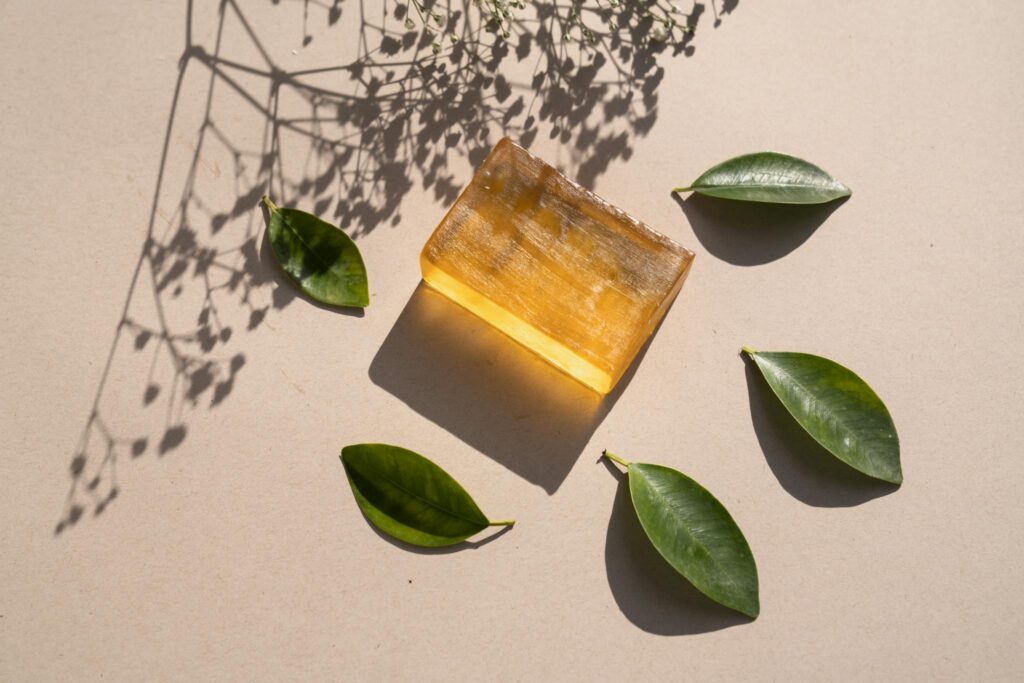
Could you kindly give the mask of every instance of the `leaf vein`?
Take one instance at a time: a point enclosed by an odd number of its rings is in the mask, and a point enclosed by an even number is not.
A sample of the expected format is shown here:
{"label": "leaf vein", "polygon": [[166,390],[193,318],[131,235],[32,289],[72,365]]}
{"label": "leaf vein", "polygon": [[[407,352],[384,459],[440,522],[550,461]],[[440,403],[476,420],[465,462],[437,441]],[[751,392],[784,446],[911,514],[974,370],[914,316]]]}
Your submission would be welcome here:
{"label": "leaf vein", "polygon": [[682,515],[678,513],[670,498],[662,493],[658,487],[651,485],[650,488],[658,499],[659,503],[672,512],[674,517],[680,522],[678,527],[692,542],[696,546],[705,552],[713,565],[717,568],[721,566],[717,559],[707,546],[691,531]]}
{"label": "leaf vein", "polygon": [[[802,399],[807,402],[812,406],[812,410],[806,411],[821,415],[822,403],[816,396],[814,391],[810,389],[792,374],[784,370],[786,377],[797,390],[795,393]],[[843,418],[841,413],[828,409],[824,406],[826,412],[841,429],[843,431],[856,436],[857,432],[854,428],[850,427]],[[833,450],[826,446],[811,432],[816,441],[828,450]],[[787,409],[794,418],[800,421],[800,419],[787,405]]]}
{"label": "leaf vein", "polygon": [[466,522],[476,525],[480,524],[479,520],[470,519],[450,510],[448,510],[410,490],[391,478],[386,474],[369,465],[364,462],[363,466],[377,476],[408,495],[439,511]]}
{"label": "leaf vein", "polygon": [[841,189],[835,184],[824,185],[820,184],[790,183],[781,182],[776,184],[760,183],[715,184],[709,184],[694,187],[711,188],[763,189],[786,188],[791,188],[821,190],[836,190]]}
{"label": "leaf vein", "polygon": [[315,259],[327,270],[331,270],[333,266],[319,256],[312,246],[306,242],[298,231],[292,226],[290,221],[286,220],[282,214],[281,218],[282,222],[287,228]]}

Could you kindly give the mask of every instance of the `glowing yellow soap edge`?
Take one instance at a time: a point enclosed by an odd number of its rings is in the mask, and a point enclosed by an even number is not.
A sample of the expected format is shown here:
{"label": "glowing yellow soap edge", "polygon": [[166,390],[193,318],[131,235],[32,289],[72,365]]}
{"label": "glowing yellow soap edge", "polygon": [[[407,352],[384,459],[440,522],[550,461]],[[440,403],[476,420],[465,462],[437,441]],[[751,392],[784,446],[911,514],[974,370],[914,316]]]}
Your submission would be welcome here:
{"label": "glowing yellow soap edge", "polygon": [[430,286],[454,302],[462,306],[569,375],[602,395],[608,393],[615,383],[610,375],[584,359],[564,345],[496,304],[471,288],[453,278],[428,260],[422,253],[420,259],[423,280]]}

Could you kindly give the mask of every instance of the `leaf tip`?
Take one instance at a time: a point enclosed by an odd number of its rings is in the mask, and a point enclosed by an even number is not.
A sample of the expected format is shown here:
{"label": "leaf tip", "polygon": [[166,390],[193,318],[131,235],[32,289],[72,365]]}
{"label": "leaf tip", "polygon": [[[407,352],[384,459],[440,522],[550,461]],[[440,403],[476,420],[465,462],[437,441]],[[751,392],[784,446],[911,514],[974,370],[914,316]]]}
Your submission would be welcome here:
{"label": "leaf tip", "polygon": [[744,594],[735,596],[734,600],[724,604],[755,621],[758,618],[760,613],[760,603],[758,586],[754,585],[752,588],[744,592]]}
{"label": "leaf tip", "polygon": [[751,357],[757,352],[754,350],[748,346],[745,346],[741,347],[741,353],[745,353]]}

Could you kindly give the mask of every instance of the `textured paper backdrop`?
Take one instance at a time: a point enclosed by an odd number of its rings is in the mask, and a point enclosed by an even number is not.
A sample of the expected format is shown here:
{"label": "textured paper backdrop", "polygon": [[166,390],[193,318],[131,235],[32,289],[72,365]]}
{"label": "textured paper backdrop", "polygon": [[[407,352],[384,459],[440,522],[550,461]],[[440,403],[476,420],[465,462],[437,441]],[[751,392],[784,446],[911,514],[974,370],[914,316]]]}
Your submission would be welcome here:
{"label": "textured paper backdrop", "polygon": [[[422,95],[402,44],[361,58],[361,39],[380,44],[376,2],[349,2],[214,2],[132,2],[7,1],[0,4],[3,356],[0,366],[0,680],[1019,680],[1024,676],[1021,388],[1024,126],[1024,6],[1016,2],[729,2],[701,15],[686,55],[661,54],[640,70],[631,98],[613,81],[590,110],[571,113],[553,87],[531,100],[537,46],[505,56],[499,80],[480,84],[472,70],[451,75],[455,91]],[[697,252],[692,275],[628,382],[604,404],[419,286],[417,252],[502,126],[608,199]],[[762,615],[751,624],[696,596],[650,549],[632,518],[624,488],[597,456],[605,449],[683,469],[718,495],[744,529],[759,563]],[[899,429],[906,482],[898,492],[864,481],[811,451],[737,353],[743,344],[766,350],[804,350],[834,358],[861,373],[886,400]],[[379,537],[358,514],[336,455],[342,445],[364,441],[396,442],[430,455],[467,486],[487,513],[519,520],[497,540],[446,553],[411,552]],[[301,298],[264,259],[258,200],[269,184],[276,199],[344,221],[371,269],[372,304],[361,318],[325,310]],[[762,148],[789,152],[819,163],[855,190],[842,206],[793,212],[670,197],[669,190],[729,156]],[[372,140],[364,132],[383,121],[397,129]],[[364,69],[306,72],[354,62]]]}

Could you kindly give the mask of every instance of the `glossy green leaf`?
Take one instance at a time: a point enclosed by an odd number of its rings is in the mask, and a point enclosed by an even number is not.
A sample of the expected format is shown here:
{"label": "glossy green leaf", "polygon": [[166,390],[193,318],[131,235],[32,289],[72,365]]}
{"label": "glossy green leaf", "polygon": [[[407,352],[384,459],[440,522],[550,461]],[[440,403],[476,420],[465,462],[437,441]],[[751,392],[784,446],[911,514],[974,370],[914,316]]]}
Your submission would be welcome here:
{"label": "glossy green leaf", "polygon": [[512,520],[492,522],[482,513],[472,498],[458,482],[433,462],[416,453],[400,447],[381,444],[360,444],[343,447],[341,459],[357,503],[368,520],[388,535],[410,544],[427,547],[438,547],[456,544],[490,526],[511,526]]}
{"label": "glossy green leaf", "polygon": [[326,304],[338,306],[365,307],[370,304],[366,269],[357,246],[343,231],[311,214],[294,209],[277,207],[267,196],[263,200],[270,213],[268,232],[272,250],[280,266],[298,286],[312,298]]}
{"label": "glossy green leaf", "polygon": [[880,398],[862,379],[850,370],[828,359],[805,353],[779,352],[757,352],[744,347],[745,352],[752,358],[775,394],[802,427],[822,446],[839,459],[867,475],[896,484],[903,481],[898,437],[890,414]]}
{"label": "glossy green leaf", "polygon": [[759,601],[757,568],[747,541],[728,511],[712,494],[695,481],[677,470],[658,465],[628,462],[606,451],[604,455],[626,467],[631,498],[641,525],[654,546],[665,560],[699,590],[721,604],[754,618],[759,615]]}
{"label": "glossy green leaf", "polygon": [[851,195],[850,189],[817,166],[795,157],[773,152],[762,152],[739,156],[714,166],[703,174],[688,187],[675,188],[675,192],[694,191],[708,196],[745,201],[790,204],[814,204],[823,203]]}

